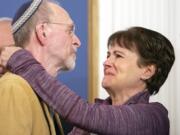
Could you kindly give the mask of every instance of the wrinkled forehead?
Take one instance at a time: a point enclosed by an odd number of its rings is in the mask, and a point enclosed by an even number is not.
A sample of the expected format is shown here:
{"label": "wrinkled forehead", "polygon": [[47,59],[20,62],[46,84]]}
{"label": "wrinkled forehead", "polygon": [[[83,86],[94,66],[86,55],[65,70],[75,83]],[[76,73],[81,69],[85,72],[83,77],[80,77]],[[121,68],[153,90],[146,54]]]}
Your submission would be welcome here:
{"label": "wrinkled forehead", "polygon": [[57,21],[62,23],[69,24],[73,24],[73,21],[67,11],[62,7],[56,4],[52,3],[49,4],[49,5],[53,12],[53,15],[51,16],[51,20],[57,22]]}

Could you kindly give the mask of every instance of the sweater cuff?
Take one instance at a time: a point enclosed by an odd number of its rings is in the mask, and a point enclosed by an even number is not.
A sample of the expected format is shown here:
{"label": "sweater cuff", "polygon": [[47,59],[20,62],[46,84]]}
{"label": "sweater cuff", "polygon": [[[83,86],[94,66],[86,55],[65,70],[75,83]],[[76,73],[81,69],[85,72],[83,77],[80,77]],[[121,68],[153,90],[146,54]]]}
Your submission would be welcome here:
{"label": "sweater cuff", "polygon": [[17,73],[23,70],[23,71],[27,69],[25,68],[27,68],[33,64],[39,64],[34,58],[31,53],[26,50],[22,49],[20,50],[19,50],[14,53],[13,54],[10,58],[7,63],[7,69],[14,73]]}

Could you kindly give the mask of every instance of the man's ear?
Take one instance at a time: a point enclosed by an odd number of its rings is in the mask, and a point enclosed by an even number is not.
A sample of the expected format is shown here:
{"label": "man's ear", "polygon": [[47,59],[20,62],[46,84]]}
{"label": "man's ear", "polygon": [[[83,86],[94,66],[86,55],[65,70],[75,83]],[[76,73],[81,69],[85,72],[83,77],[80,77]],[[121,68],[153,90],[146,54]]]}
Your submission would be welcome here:
{"label": "man's ear", "polygon": [[47,39],[47,30],[46,32],[47,24],[46,23],[42,23],[37,25],[36,24],[35,31],[37,32],[35,32],[37,39],[40,43],[41,45],[45,45],[45,43]]}
{"label": "man's ear", "polygon": [[146,80],[150,78],[155,74],[156,70],[156,66],[152,64],[150,65],[148,65],[143,67],[144,69],[143,73],[141,77],[142,80]]}

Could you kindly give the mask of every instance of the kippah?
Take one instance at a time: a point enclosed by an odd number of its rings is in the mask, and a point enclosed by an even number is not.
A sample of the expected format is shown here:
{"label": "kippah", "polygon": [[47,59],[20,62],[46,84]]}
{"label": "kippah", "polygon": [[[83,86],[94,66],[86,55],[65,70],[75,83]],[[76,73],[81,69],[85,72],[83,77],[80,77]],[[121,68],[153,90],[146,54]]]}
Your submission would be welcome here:
{"label": "kippah", "polygon": [[33,1],[29,1],[23,4],[19,9],[15,15],[12,22],[12,31],[14,35],[28,20],[37,10],[40,5],[42,1],[43,0],[31,0]]}

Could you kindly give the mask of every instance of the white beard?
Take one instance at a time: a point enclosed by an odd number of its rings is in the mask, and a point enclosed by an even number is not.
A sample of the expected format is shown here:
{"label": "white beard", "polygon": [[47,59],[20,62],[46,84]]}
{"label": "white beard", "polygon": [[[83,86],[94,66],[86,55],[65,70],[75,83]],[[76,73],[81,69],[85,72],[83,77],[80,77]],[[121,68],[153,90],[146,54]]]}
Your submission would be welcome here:
{"label": "white beard", "polygon": [[68,58],[64,61],[64,66],[62,70],[65,71],[69,70],[73,70],[74,69],[76,64],[75,60],[76,58],[72,56]]}

